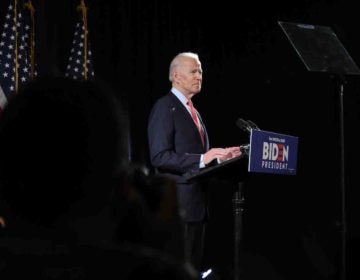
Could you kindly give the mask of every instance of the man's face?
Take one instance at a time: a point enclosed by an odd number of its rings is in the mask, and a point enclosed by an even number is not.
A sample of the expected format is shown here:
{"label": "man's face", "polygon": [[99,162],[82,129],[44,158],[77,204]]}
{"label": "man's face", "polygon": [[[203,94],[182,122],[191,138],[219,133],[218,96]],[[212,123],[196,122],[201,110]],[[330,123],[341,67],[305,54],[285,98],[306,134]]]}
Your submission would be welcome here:
{"label": "man's face", "polygon": [[176,71],[176,78],[177,84],[180,90],[186,95],[191,98],[194,95],[200,92],[202,83],[202,70],[200,62],[192,58],[184,58]]}

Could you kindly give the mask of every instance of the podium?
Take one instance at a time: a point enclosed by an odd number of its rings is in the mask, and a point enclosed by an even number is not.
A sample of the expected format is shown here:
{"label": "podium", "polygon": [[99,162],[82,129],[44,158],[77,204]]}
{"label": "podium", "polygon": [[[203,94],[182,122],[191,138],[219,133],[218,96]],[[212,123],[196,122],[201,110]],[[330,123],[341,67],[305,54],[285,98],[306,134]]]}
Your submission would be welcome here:
{"label": "podium", "polygon": [[286,22],[278,21],[279,24],[308,71],[329,73],[334,78],[339,96],[339,121],[340,125],[339,132],[340,137],[341,177],[341,234],[342,238],[341,251],[341,270],[340,279],[346,280],[346,220],[345,175],[345,152],[344,129],[344,86],[346,83],[346,75],[360,75],[360,70],[334,32],[330,27],[326,26],[315,25],[299,23]]}
{"label": "podium", "polygon": [[246,129],[250,134],[250,143],[246,145],[240,146],[242,152],[241,156],[229,160],[217,165],[203,169],[196,173],[189,173],[184,175],[188,181],[205,182],[215,177],[229,181],[233,183],[237,186],[232,199],[234,218],[234,280],[239,280],[242,272],[242,245],[243,239],[242,235],[243,221],[243,213],[245,201],[243,193],[243,183],[249,178],[251,173],[269,173],[279,175],[295,175],[297,167],[297,156],[298,138],[290,135],[281,134],[248,127]]}
{"label": "podium", "polygon": [[236,184],[237,187],[234,193],[232,203],[233,205],[234,221],[234,280],[239,280],[242,270],[241,260],[242,254],[242,228],[243,220],[242,216],[244,208],[245,200],[243,194],[243,182],[250,176],[247,170],[248,166],[248,155],[245,153],[240,156],[229,160],[217,165],[206,168],[196,173],[188,173],[184,175],[187,180],[191,182],[206,182],[215,177],[217,178],[226,180]]}

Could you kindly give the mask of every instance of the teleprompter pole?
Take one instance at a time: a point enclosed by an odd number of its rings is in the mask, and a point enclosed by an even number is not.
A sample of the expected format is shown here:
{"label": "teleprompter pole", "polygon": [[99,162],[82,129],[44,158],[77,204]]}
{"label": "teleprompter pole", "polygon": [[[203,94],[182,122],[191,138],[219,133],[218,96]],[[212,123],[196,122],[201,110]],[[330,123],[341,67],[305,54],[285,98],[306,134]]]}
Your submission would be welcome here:
{"label": "teleprompter pole", "polygon": [[340,123],[340,143],[341,155],[340,153],[341,158],[340,163],[341,161],[341,186],[340,184],[341,190],[341,230],[340,228],[341,234],[341,251],[340,276],[340,280],[346,280],[346,234],[347,230],[346,217],[346,197],[345,190],[346,192],[345,185],[345,150],[344,127],[344,86],[346,83],[345,76],[340,74],[336,75],[339,98],[339,107],[340,105],[339,111],[340,117],[339,115]]}

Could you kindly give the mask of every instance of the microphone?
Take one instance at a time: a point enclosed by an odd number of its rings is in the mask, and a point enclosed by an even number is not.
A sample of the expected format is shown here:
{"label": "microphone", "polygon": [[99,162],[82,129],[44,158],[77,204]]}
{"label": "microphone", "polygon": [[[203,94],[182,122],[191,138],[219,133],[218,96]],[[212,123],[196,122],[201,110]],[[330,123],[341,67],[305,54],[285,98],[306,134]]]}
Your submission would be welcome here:
{"label": "microphone", "polygon": [[241,118],[239,118],[236,122],[236,124],[240,129],[246,131],[244,132],[250,133],[252,128],[250,124],[248,122]]}
{"label": "microphone", "polygon": [[252,129],[256,130],[260,130],[258,126],[253,122],[251,120],[247,120],[248,124],[250,125]]}

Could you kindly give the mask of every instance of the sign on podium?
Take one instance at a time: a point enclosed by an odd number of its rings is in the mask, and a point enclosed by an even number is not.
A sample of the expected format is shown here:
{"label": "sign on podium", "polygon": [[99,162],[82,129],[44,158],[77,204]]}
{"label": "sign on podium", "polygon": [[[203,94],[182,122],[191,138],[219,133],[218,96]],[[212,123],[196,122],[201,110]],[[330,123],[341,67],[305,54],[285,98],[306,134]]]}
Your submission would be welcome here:
{"label": "sign on podium", "polygon": [[250,172],[266,173],[292,175],[296,175],[297,165],[298,137],[282,134],[261,130],[252,129],[250,136],[250,146],[248,168],[249,173]]}

